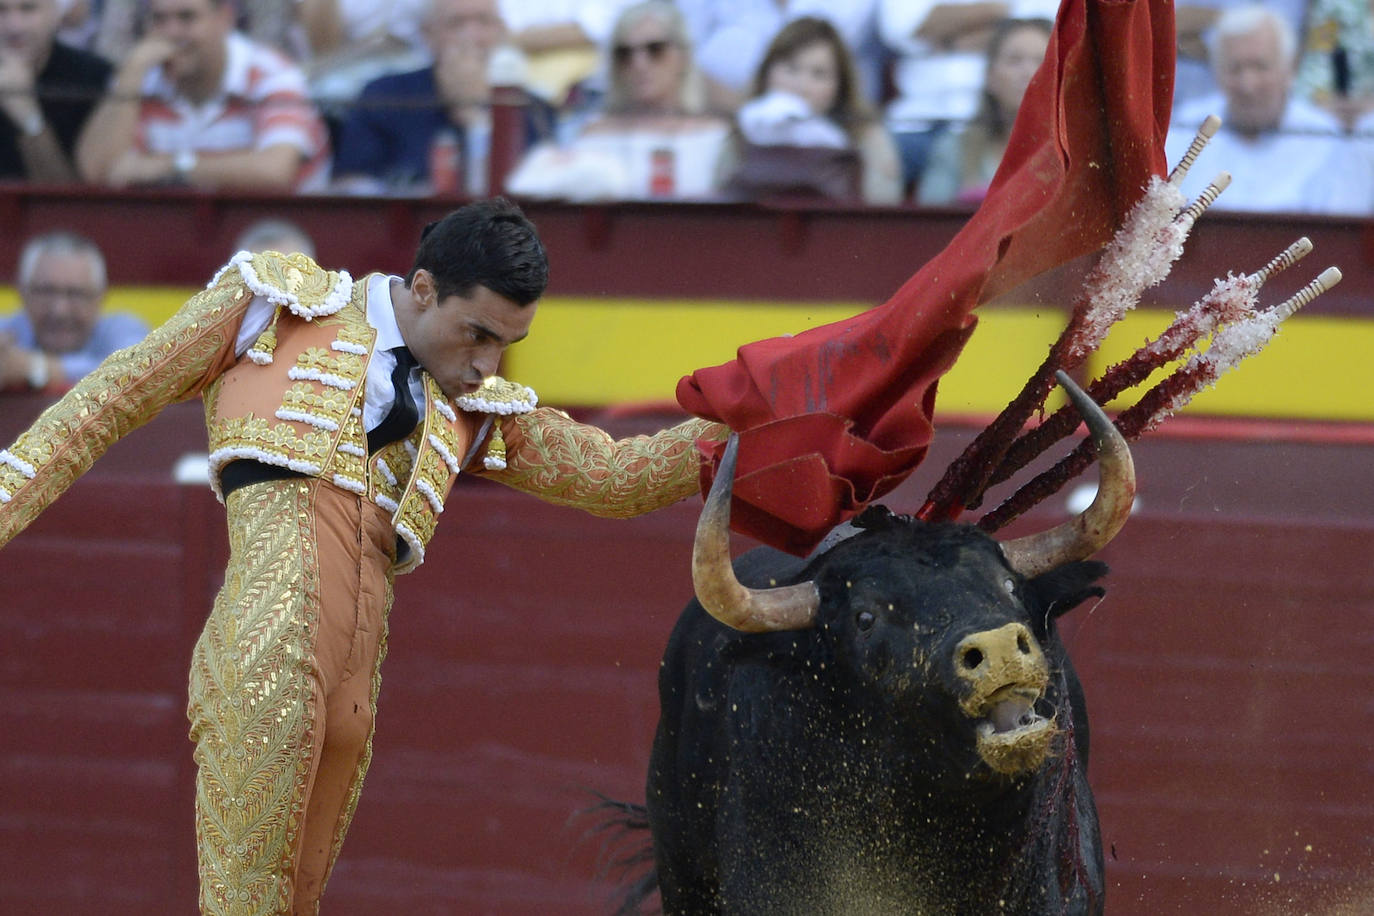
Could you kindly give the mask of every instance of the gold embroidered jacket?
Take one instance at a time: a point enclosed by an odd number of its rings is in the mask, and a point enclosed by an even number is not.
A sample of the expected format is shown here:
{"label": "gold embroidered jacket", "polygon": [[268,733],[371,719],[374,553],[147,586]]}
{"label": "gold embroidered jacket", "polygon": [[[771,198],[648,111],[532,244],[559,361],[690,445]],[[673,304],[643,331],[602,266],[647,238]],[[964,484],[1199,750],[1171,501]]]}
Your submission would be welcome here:
{"label": "gold embroidered jacket", "polygon": [[[202,394],[206,408],[212,485],[219,493],[219,470],[232,460],[247,458],[296,470],[372,499],[391,513],[394,528],[409,548],[395,572],[408,572],[420,564],[456,476],[471,455],[476,472],[549,501],[608,516],[627,517],[670,504],[699,490],[695,440],[725,435],[720,425],[695,419],[658,434],[614,442],[601,430],[574,422],[561,412],[536,407],[532,390],[494,378],[475,394],[450,402],[425,372],[425,418],[409,438],[368,455],[361,416],[366,376],[377,332],[365,321],[367,277],[355,283],[347,273],[326,271],[302,255],[239,254],[169,320],[139,344],[116,353],[45,412],[8,450],[0,450],[0,546],[16,535],[119,438],[149,420],[168,404]],[[278,307],[271,324],[242,358],[235,357],[235,344],[244,312],[257,295]]]}

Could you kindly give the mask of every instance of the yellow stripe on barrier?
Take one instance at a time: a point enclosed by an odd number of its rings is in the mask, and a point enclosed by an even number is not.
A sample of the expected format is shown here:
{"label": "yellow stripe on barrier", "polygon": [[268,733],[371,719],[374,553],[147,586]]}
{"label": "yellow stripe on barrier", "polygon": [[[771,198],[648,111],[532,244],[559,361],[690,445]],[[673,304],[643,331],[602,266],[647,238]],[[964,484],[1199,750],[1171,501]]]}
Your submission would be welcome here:
{"label": "yellow stripe on barrier", "polygon": [[[1367,356],[1374,351],[1374,320],[1301,314],[1286,321],[1264,351],[1245,360],[1239,367],[1223,376],[1217,387],[1200,392],[1184,412],[1190,414],[1343,421],[1374,421],[1374,399],[1368,395],[1374,388],[1374,365]],[[1173,313],[1154,309],[1131,312],[1112,332],[1090,363],[1094,376],[1131,354],[1137,346],[1161,332],[1174,317]],[[1144,391],[1164,376],[1159,372],[1111,406],[1118,408],[1135,402]]]}
{"label": "yellow stripe on barrier", "polygon": [[[689,299],[655,300],[552,296],[542,302],[532,337],[510,349],[502,371],[511,378],[534,387],[543,403],[562,406],[589,406],[646,401],[671,401],[679,378],[697,368],[731,360],[741,343],[801,331],[855,314],[865,307],[858,303],[791,303]],[[1374,421],[1374,363],[1366,355],[1374,351],[1374,319],[1299,315],[1286,322],[1268,349],[1224,377],[1219,387],[1201,392],[1185,412],[1192,414],[1343,421]],[[1042,360],[1062,327],[1062,314],[1032,307],[1002,306],[981,311],[979,325],[955,367],[941,382],[941,413],[992,414],[1000,410]],[[1167,326],[1174,314],[1157,308],[1132,311],[1113,331],[1088,366],[1095,376]],[[106,308],[135,313],[154,326],[166,320],[196,289],[127,286],[110,289]],[[19,307],[13,287],[0,287],[0,315]],[[1119,408],[1134,402],[1147,386],[1140,386],[1111,406]]]}
{"label": "yellow stripe on barrier", "polygon": [[632,300],[552,297],[541,302],[531,337],[507,351],[503,373],[537,390],[543,403],[574,405],[663,400],[671,402],[678,379],[696,368],[720,364],[733,358],[739,345],[753,340],[799,332],[855,314],[864,307],[857,304],[793,304],[691,300]]}

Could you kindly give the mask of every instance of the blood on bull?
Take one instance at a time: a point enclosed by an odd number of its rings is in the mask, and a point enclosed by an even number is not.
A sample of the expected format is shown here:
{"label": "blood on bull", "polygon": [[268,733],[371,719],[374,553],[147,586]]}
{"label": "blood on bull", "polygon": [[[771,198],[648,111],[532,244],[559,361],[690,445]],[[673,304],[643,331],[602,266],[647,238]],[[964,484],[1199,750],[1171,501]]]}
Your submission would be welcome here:
{"label": "blood on bull", "polygon": [[1057,631],[1055,619],[1090,597],[1101,596],[1105,564],[1087,559],[1120,530],[1134,494],[1134,471],[1127,446],[1099,407],[1060,374],[1094,439],[1103,478],[1096,500],[1083,514],[1047,531],[1000,543],[971,525],[926,523],[873,507],[804,560],[763,547],[730,564],[727,531],[734,449],[725,457],[698,527],[693,569],[696,594],[672,633],[660,673],[661,714],[647,781],[647,811],[664,911],[671,914],[1077,914],[1103,911],[1103,862],[1096,812],[1087,779],[1089,740],[1084,694]]}

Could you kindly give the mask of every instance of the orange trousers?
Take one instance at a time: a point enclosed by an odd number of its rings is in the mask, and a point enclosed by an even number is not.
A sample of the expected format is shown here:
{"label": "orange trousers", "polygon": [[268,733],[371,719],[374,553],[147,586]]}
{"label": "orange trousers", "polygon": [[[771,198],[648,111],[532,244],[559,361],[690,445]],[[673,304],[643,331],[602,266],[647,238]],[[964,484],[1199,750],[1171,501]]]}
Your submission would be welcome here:
{"label": "orange trousers", "polygon": [[391,603],[395,537],[386,513],[368,500],[313,478],[255,483],[230,493],[227,503],[231,550],[225,581],[193,654],[188,707],[196,765],[196,812],[201,912],[218,916],[318,913],[319,900],[353,815],[370,756],[380,664],[385,651],[387,617]]}

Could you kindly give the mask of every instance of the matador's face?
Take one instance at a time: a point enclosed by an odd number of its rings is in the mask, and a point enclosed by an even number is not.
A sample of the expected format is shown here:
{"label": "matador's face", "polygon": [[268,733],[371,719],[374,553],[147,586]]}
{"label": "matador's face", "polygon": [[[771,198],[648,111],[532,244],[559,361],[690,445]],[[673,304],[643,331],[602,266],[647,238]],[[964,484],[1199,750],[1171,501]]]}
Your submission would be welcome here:
{"label": "matador's face", "polygon": [[398,320],[407,346],[420,364],[436,379],[448,397],[453,398],[475,392],[485,379],[497,373],[501,358],[508,346],[527,336],[536,311],[535,304],[523,306],[480,285],[467,296],[454,294],[440,300],[426,271],[419,271],[411,283],[414,311],[405,316],[398,310]]}

